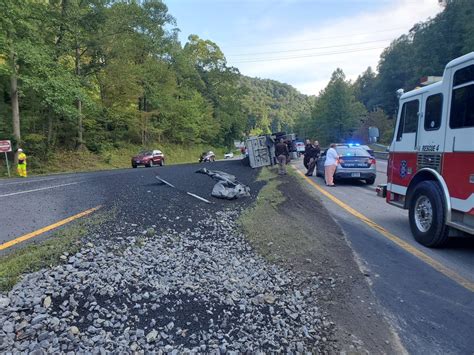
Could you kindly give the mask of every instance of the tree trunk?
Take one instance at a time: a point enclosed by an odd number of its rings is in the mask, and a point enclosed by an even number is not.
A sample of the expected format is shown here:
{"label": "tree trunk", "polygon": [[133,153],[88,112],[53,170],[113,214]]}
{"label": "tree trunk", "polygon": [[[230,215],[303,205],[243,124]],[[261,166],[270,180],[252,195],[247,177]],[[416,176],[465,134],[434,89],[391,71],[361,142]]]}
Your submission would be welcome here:
{"label": "tree trunk", "polygon": [[[11,52],[11,63],[12,67],[11,82],[11,94],[12,116],[13,135],[16,142],[15,151],[20,146],[21,142],[20,121],[19,104],[19,100],[17,76],[17,69],[16,58],[15,53]],[[16,164],[18,160],[17,154],[14,154],[14,163]]]}
{"label": "tree trunk", "polygon": [[53,134],[53,116],[51,110],[49,110],[48,115],[48,129],[47,127],[48,132],[47,139],[47,144],[49,148],[52,144]]}
{"label": "tree trunk", "polygon": [[[82,106],[82,102],[80,98],[78,98],[76,102],[76,105],[78,113],[78,124],[77,128],[78,130],[78,134],[77,149],[80,150],[84,148],[83,131],[83,127]],[[75,56],[76,74],[79,78],[81,74],[80,59],[80,49],[78,43],[76,43]]]}

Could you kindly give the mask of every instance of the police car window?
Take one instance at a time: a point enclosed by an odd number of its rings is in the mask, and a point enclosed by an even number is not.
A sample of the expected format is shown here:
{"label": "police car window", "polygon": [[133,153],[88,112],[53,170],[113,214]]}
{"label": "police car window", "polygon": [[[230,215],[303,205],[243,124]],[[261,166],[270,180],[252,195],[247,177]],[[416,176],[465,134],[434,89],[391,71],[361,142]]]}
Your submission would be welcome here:
{"label": "police car window", "polygon": [[369,157],[370,155],[366,150],[362,148],[344,147],[336,147],[336,150],[339,155],[344,156],[358,156]]}
{"label": "police car window", "polygon": [[[474,65],[471,65],[456,72],[454,76],[454,86],[452,94],[452,99],[450,117],[450,128],[455,129],[457,128],[474,127]],[[459,85],[463,85],[460,87],[455,87]],[[465,84],[470,83],[470,86]]]}
{"label": "police car window", "polygon": [[436,94],[428,97],[426,101],[425,113],[424,124],[424,128],[426,131],[433,130],[437,130],[440,128],[442,116],[443,98],[443,94]]}

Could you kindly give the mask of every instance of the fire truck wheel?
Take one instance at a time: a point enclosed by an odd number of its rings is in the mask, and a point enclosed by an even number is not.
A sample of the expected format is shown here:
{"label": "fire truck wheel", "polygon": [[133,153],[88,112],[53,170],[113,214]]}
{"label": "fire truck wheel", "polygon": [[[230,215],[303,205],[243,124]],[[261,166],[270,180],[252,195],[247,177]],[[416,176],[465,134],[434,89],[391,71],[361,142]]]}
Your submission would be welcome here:
{"label": "fire truck wheel", "polygon": [[416,186],[410,202],[409,211],[409,215],[410,227],[415,239],[421,244],[430,247],[440,247],[447,243],[449,227],[444,224],[446,212],[441,188],[435,181],[423,181]]}

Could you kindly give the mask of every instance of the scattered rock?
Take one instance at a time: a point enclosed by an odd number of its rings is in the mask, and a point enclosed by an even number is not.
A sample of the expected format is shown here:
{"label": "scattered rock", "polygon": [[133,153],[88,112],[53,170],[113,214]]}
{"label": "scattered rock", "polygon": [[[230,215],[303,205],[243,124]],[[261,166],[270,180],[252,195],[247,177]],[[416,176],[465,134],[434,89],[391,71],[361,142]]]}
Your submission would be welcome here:
{"label": "scattered rock", "polygon": [[[255,252],[240,233],[236,225],[238,211],[215,211],[206,218],[192,218],[193,225],[179,226],[190,220],[187,216],[168,218],[157,216],[163,222],[158,233],[154,228],[136,228],[138,224],[116,224],[88,238],[84,249],[74,255],[62,254],[61,259],[68,262],[28,275],[6,296],[0,295],[0,352],[93,353],[165,352],[173,354],[184,353],[279,353],[334,352],[333,341],[327,341],[334,327],[319,311],[316,295],[322,285],[318,280],[302,283],[298,281],[298,275],[269,263]],[[140,221],[139,225],[147,226],[146,221]]]}
{"label": "scattered rock", "polygon": [[146,337],[146,341],[149,343],[153,342],[157,339],[158,333],[156,330],[153,330],[147,334]]}
{"label": "scattered rock", "polygon": [[43,307],[45,308],[49,308],[51,304],[52,301],[50,296],[49,296],[45,297],[45,298],[43,302]]}

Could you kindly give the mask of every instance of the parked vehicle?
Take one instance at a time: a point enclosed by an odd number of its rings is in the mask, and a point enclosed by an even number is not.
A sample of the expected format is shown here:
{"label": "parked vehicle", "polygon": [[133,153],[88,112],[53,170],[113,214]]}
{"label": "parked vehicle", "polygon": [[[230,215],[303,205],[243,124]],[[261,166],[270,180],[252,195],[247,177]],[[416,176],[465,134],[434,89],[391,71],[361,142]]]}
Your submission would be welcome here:
{"label": "parked vehicle", "polygon": [[230,159],[234,157],[234,153],[232,152],[228,152],[230,153],[225,153],[224,156],[225,159]]}
{"label": "parked vehicle", "polygon": [[200,164],[202,162],[214,162],[216,157],[214,152],[213,154],[213,151],[203,152],[200,157],[199,160]]}
{"label": "parked vehicle", "polygon": [[303,141],[296,141],[295,143],[295,147],[298,154],[298,156],[304,154],[305,150],[305,145]]}
{"label": "parked vehicle", "polygon": [[[376,177],[376,160],[364,149],[358,146],[343,144],[338,144],[335,149],[340,157],[337,166],[334,176],[335,180],[365,180],[366,183],[370,185],[374,184]],[[317,160],[317,168],[316,175],[324,178],[324,164],[326,157],[327,148]]]}
{"label": "parked vehicle", "polygon": [[442,81],[405,93],[400,90],[399,110],[394,136],[389,151],[387,185],[377,188],[383,191],[388,203],[409,210],[409,221],[412,233],[418,242],[429,247],[438,247],[444,245],[450,236],[474,236],[474,51],[448,63],[445,69]]}
{"label": "parked vehicle", "polygon": [[131,164],[134,169],[141,165],[148,167],[157,166],[155,165],[163,166],[165,163],[165,157],[161,150],[148,150],[142,151],[137,155],[131,158]]}

